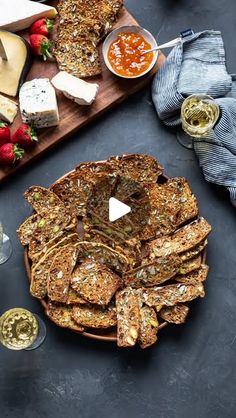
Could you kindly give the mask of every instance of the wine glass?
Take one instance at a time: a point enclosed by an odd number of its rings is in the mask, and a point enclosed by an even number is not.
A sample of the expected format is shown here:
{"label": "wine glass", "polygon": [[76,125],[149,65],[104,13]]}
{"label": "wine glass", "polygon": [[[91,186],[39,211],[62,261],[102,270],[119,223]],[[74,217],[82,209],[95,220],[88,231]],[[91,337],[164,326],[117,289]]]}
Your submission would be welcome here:
{"label": "wine glass", "polygon": [[192,95],[186,98],[181,106],[181,110],[182,130],[177,133],[178,142],[186,148],[193,149],[193,138],[201,138],[206,137],[210,133],[217,121],[219,117],[220,113],[220,109],[217,103],[212,97],[205,94],[200,94],[196,95]]}
{"label": "wine glass", "polygon": [[44,323],[38,315],[34,314],[27,310],[22,308],[15,308],[5,311],[0,318],[0,341],[3,345],[9,349],[16,350],[32,350],[38,348],[43,342],[46,336],[46,328]]}
{"label": "wine glass", "polygon": [[2,264],[6,262],[10,257],[12,253],[12,248],[10,240],[8,236],[4,234],[3,229],[3,227],[1,221],[0,222],[0,264]]}

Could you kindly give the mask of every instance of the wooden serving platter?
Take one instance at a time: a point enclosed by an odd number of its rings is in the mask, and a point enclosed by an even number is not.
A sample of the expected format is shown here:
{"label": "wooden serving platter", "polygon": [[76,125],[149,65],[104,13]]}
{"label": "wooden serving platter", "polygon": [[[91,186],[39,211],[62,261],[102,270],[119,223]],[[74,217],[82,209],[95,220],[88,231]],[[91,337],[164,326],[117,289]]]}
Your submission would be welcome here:
{"label": "wooden serving platter", "polygon": [[[117,342],[117,336],[116,327],[105,329],[89,329],[83,332],[73,331],[83,336],[91,339],[103,341],[108,342]],[[24,262],[27,275],[29,282],[31,282],[31,261],[28,255],[28,247],[24,247]],[[158,177],[157,183],[164,184],[169,178],[167,175],[163,174]],[[202,252],[202,263],[205,264],[206,260],[207,250],[206,246]],[[62,176],[54,183],[49,187],[53,187],[54,184],[75,171],[76,170],[72,170]],[[47,308],[47,299],[40,299],[40,302],[45,310],[45,315]],[[165,328],[168,324],[168,322],[164,321],[159,324],[158,330]],[[53,322],[51,318],[49,319]],[[67,330],[70,328],[66,328]],[[55,325],[59,326],[58,324]]]}
{"label": "wooden serving platter", "polygon": [[[57,96],[60,118],[60,124],[56,127],[42,129],[38,130],[39,142],[30,150],[25,153],[22,159],[13,166],[0,167],[0,182],[4,181],[22,167],[33,162],[37,158],[61,141],[65,139],[110,109],[147,85],[157,70],[165,60],[165,56],[160,52],[155,67],[146,76],[131,80],[124,79],[117,77],[110,72],[102,61],[102,75],[87,79],[87,81],[95,82],[99,84],[99,90],[97,98],[91,106],[81,106],[68,99],[61,93],[57,91]],[[59,71],[56,62],[44,62],[36,57],[27,78],[29,80],[36,78],[51,78]],[[130,13],[124,7],[114,28],[126,25],[138,25],[138,23]],[[12,132],[22,123],[19,111],[17,116],[11,127]],[[27,39],[28,33],[25,32],[21,34]],[[56,6],[56,1],[49,4]]]}

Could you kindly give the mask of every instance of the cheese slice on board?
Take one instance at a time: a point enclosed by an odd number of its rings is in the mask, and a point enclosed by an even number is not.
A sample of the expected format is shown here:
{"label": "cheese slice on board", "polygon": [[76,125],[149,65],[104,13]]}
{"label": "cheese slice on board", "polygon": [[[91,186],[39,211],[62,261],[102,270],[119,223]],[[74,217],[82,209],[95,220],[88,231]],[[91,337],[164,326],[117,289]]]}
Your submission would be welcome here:
{"label": "cheese slice on board", "polygon": [[33,56],[31,48],[28,42],[23,38],[17,35],[10,32],[6,31],[0,29],[0,38],[7,56],[7,60],[3,60],[0,56],[0,93],[6,94],[10,96],[16,96],[18,92],[19,88],[24,81],[31,66],[32,62],[32,56]]}
{"label": "cheese slice on board", "polygon": [[12,123],[17,113],[18,108],[17,104],[13,101],[1,95],[0,96],[0,119],[9,123]]}
{"label": "cheese slice on board", "polygon": [[33,22],[42,17],[53,18],[58,14],[55,8],[44,4],[28,0],[0,0],[0,6],[1,10],[0,15],[0,28],[13,32],[16,32],[30,27]]}
{"label": "cheese slice on board", "polygon": [[98,90],[98,84],[94,83],[89,83],[74,76],[64,71],[61,71],[52,78],[51,82],[55,88],[63,92],[66,97],[72,100],[81,105],[89,105],[95,100]]}

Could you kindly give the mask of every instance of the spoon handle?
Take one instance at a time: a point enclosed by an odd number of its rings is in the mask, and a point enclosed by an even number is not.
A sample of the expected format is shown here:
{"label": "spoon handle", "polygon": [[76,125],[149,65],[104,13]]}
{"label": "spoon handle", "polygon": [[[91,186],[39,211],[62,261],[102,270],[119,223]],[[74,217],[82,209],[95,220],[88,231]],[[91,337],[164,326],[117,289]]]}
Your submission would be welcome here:
{"label": "spoon handle", "polygon": [[181,43],[181,38],[179,37],[177,38],[176,38],[168,42],[151,49],[143,51],[142,50],[142,54],[146,54],[147,53],[156,51],[164,48],[168,48],[173,47]]}

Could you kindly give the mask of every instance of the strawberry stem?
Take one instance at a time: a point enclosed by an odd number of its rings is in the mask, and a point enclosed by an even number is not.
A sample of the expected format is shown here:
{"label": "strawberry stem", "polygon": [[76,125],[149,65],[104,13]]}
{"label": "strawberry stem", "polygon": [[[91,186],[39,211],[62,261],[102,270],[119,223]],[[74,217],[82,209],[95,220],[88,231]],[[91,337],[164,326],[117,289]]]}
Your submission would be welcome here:
{"label": "strawberry stem", "polygon": [[33,127],[34,126],[30,126],[29,129],[29,133],[32,141],[38,141],[38,139],[36,131]]}
{"label": "strawberry stem", "polygon": [[17,160],[21,159],[24,153],[24,151],[21,147],[20,149],[17,144],[14,144],[13,148],[14,158],[14,163]]}
{"label": "strawberry stem", "polygon": [[50,19],[46,18],[46,25],[48,32],[52,32],[54,27],[54,21]]}

